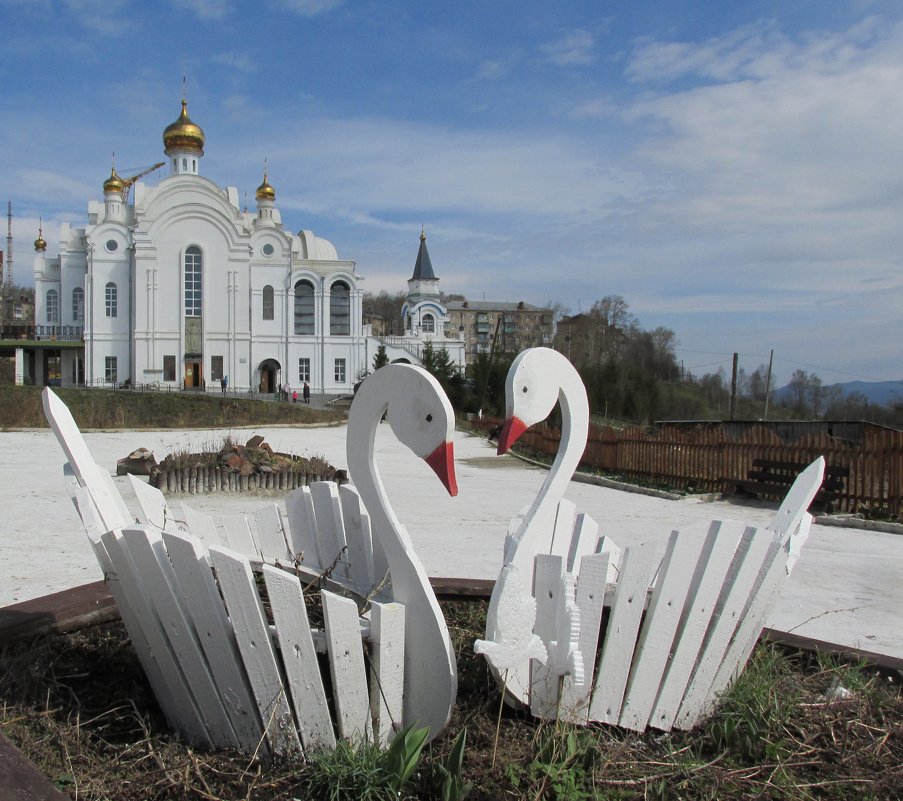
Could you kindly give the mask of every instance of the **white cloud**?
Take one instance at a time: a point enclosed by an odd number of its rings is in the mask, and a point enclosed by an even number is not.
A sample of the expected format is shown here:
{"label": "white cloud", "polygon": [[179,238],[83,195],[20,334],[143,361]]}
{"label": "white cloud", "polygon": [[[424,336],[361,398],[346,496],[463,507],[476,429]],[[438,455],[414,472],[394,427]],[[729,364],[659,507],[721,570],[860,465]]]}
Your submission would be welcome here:
{"label": "white cloud", "polygon": [[64,0],[64,4],[73,15],[82,25],[99,33],[107,35],[116,33],[121,34],[132,27],[127,14],[128,6],[127,0]]}
{"label": "white cloud", "polygon": [[231,14],[235,9],[233,0],[172,0],[173,4],[178,7],[188,10],[202,20],[220,20]]}
{"label": "white cloud", "polygon": [[235,51],[217,54],[210,59],[215,63],[231,68],[239,72],[250,74],[257,72],[257,65],[248,53]]}
{"label": "white cloud", "polygon": [[594,37],[590,32],[579,28],[561,32],[554,40],[540,46],[541,51],[547,60],[556,65],[565,67],[576,66],[588,66],[595,61],[594,47],[595,43]]}
{"label": "white cloud", "polygon": [[313,17],[323,13],[326,13],[341,5],[344,0],[270,0],[271,4],[277,7],[304,17]]}

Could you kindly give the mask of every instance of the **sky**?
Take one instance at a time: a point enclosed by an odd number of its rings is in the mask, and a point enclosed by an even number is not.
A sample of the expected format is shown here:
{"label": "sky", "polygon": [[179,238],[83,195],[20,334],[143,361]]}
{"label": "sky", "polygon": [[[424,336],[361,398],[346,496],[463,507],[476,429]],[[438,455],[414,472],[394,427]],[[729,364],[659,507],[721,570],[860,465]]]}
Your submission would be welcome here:
{"label": "sky", "polygon": [[207,135],[201,173],[222,186],[236,186],[251,208],[266,165],[286,229],[311,229],[357,263],[366,291],[405,291],[423,227],[441,290],[481,299],[557,304],[575,314],[607,295],[623,295],[643,328],[673,328],[679,360],[696,375],[730,368],[733,352],[750,372],[773,355],[778,386],[797,368],[817,373],[825,383],[903,378],[903,4],[881,0],[826,3],[822,0],[689,2],[633,0],[454,2],[382,0],[0,0],[3,35],[0,51],[0,200],[13,203],[14,280],[29,285],[39,218],[52,255],[58,251],[59,224],[85,225],[88,200],[100,200],[113,153],[121,176],[162,160],[162,130],[178,116],[184,90],[191,117]]}

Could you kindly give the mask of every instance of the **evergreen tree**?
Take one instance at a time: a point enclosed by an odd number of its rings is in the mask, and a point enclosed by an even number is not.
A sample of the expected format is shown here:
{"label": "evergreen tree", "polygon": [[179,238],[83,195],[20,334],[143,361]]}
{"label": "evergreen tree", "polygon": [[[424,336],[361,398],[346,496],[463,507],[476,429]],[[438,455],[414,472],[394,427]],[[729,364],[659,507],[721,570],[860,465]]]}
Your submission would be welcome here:
{"label": "evergreen tree", "polygon": [[372,366],[374,372],[379,369],[389,364],[390,362],[386,352],[386,348],[384,343],[380,343],[373,358]]}

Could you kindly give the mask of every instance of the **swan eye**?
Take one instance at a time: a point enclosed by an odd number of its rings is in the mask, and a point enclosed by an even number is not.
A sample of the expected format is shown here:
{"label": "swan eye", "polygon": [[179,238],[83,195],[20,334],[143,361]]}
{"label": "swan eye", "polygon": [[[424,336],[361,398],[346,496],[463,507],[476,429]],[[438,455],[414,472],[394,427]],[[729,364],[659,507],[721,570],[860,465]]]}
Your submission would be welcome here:
{"label": "swan eye", "polygon": [[425,419],[426,419],[427,422],[431,422],[433,418],[432,414],[428,414]]}
{"label": "swan eye", "polygon": [[522,392],[526,394],[528,392],[528,388],[526,385],[522,388]]}

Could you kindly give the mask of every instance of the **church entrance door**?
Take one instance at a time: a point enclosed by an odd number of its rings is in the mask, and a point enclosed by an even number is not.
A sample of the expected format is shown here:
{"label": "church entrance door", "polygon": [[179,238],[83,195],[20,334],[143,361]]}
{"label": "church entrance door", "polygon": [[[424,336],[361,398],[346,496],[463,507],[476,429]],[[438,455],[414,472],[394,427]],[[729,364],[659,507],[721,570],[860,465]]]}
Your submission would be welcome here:
{"label": "church entrance door", "polygon": [[268,359],[261,363],[259,368],[260,380],[259,391],[263,394],[273,394],[279,392],[279,375],[280,367],[279,363],[272,359]]}
{"label": "church entrance door", "polygon": [[185,366],[184,385],[186,389],[193,388],[199,388],[203,386],[202,373],[201,369],[202,365],[200,361],[186,361]]}

